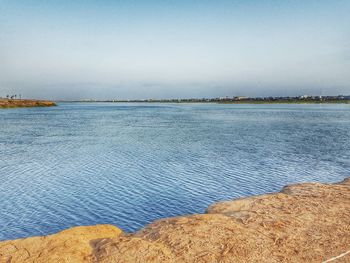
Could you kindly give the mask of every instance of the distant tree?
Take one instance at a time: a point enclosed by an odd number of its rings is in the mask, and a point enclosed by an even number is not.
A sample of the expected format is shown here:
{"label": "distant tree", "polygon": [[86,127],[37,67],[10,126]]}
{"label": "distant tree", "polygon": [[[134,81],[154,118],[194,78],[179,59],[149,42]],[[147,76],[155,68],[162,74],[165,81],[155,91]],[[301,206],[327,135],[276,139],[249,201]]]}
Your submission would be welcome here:
{"label": "distant tree", "polygon": [[6,98],[9,99],[9,95],[6,95]]}

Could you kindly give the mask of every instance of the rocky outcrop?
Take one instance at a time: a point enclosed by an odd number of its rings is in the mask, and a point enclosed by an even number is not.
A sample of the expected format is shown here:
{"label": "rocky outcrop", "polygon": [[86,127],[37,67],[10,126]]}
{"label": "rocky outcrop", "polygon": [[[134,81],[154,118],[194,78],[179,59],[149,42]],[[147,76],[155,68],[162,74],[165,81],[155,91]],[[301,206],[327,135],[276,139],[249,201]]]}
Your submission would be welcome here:
{"label": "rocky outcrop", "polygon": [[0,108],[7,108],[26,107],[48,107],[57,105],[54,102],[45,100],[37,100],[21,99],[23,100],[15,99],[0,99]]}
{"label": "rocky outcrop", "polygon": [[74,263],[89,262],[89,257],[92,252],[92,247],[95,242],[102,238],[114,237],[118,236],[122,231],[112,225],[98,225],[94,226],[84,226],[74,227],[60,232],[56,234],[39,237],[33,237],[15,240],[0,242],[0,263],[8,263],[12,262],[25,263],[33,262],[38,263]]}
{"label": "rocky outcrop", "polygon": [[[132,234],[119,234],[119,230],[111,226],[111,231],[102,232],[97,236],[81,236],[85,231],[73,234],[65,240],[70,244],[58,248],[55,242],[65,231],[46,237],[37,237],[0,243],[0,259],[10,260],[4,262],[39,262],[33,255],[43,255],[47,258],[55,260],[45,262],[136,262],[324,262],[350,262],[350,180],[348,179],[341,183],[335,184],[306,183],[287,186],[279,193],[258,196],[217,203],[209,206],[205,214],[198,214],[159,220]],[[78,254],[79,261],[72,258]],[[31,246],[35,246],[35,250],[30,250]],[[49,238],[51,242],[44,241]]]}

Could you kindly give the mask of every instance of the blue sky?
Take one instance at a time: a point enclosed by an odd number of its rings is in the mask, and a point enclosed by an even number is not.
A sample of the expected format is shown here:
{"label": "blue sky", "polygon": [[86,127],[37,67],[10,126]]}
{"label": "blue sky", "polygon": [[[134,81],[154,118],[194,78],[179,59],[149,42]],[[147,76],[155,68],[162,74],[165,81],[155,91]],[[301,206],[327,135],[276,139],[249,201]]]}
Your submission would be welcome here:
{"label": "blue sky", "polygon": [[195,1],[66,1],[0,0],[0,97],[10,93],[20,93],[26,97],[59,99],[110,98],[155,98],[232,96],[237,95],[258,96],[314,94],[350,94],[350,1]]}

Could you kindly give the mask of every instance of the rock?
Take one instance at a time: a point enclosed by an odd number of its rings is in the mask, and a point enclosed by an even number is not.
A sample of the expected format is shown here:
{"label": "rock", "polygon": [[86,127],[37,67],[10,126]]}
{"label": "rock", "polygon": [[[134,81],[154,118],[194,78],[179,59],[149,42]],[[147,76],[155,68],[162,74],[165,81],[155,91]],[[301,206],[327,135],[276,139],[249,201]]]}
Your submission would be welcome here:
{"label": "rock", "polygon": [[0,108],[8,108],[27,107],[48,107],[57,105],[54,102],[45,100],[38,100],[20,99],[22,100],[16,99],[0,99]]}
{"label": "rock", "polygon": [[[97,244],[93,257],[96,262],[241,262],[321,262],[339,255],[350,250],[350,179],[338,184],[320,184],[316,183],[298,184],[285,187],[280,193],[269,194],[222,202],[209,206],[206,214],[202,214],[159,220],[147,226],[134,234],[105,240],[101,246]],[[336,262],[350,262],[350,253],[341,258]],[[151,257],[143,258],[146,253],[152,253]],[[156,247],[158,252],[153,251]]]}
{"label": "rock", "polygon": [[93,249],[93,240],[96,242],[100,239],[118,236],[121,232],[121,230],[111,225],[98,225],[94,226],[81,226],[68,229],[55,234],[41,237],[31,237],[22,239],[0,242],[0,262],[3,263],[7,262],[16,263],[30,263],[28,262],[49,263],[53,262],[62,263],[72,262],[77,263],[90,261],[89,257]]}

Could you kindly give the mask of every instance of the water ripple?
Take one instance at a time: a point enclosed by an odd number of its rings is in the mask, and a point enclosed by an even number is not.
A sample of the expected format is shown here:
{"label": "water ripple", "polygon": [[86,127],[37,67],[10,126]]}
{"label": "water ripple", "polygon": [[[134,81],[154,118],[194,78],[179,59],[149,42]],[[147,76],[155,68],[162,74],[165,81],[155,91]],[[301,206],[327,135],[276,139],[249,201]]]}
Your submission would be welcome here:
{"label": "water ripple", "polygon": [[190,104],[75,104],[63,103],[54,108],[12,109],[0,112],[0,239],[9,239],[35,235],[49,234],[74,225],[89,225],[103,223],[115,224],[126,231],[133,231],[156,219],[185,214],[201,213],[211,202],[276,191],[286,184],[307,181],[334,182],[349,176],[350,164],[350,105],[222,105]]}

